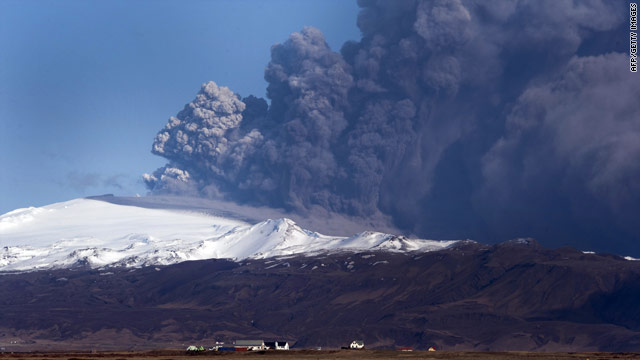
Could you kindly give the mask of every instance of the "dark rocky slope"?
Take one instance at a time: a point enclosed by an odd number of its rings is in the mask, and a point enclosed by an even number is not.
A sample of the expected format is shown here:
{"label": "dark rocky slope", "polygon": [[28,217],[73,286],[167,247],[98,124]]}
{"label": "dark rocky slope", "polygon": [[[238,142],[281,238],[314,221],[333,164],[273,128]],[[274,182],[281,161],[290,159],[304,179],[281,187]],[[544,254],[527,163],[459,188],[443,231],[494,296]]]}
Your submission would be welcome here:
{"label": "dark rocky slope", "polygon": [[571,249],[548,250],[530,240],[509,242],[490,247],[474,243],[463,244],[451,249],[424,254],[352,253],[233,262],[224,260],[197,261],[157,268],[92,270],[80,269],[0,275],[0,346],[27,348],[128,348],[180,346],[191,342],[209,344],[215,341],[241,338],[288,339],[300,347],[339,347],[354,339],[364,339],[368,347],[412,346],[421,350],[434,344],[441,349],[583,351],[640,351],[640,262],[628,261],[616,256],[587,254]]}

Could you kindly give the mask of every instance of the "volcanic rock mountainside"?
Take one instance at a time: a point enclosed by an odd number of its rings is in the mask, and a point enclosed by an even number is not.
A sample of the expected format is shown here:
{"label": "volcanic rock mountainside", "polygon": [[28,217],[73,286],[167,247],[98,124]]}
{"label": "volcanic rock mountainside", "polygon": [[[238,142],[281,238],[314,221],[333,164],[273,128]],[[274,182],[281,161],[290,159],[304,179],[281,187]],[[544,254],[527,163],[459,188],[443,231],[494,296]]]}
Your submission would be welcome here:
{"label": "volcanic rock mountainside", "polygon": [[439,251],[396,253],[381,251],[338,252],[309,256],[295,255],[234,261],[219,259],[189,261],[171,265],[136,268],[115,267],[104,269],[83,267],[0,275],[0,345],[7,349],[70,348],[122,349],[148,347],[180,347],[188,343],[210,343],[244,338],[285,339],[299,347],[338,347],[362,338],[368,348],[406,346],[422,349],[434,345],[441,349],[580,351],[638,351],[640,347],[640,263],[611,255],[588,254],[569,248],[550,250],[540,247],[534,240],[517,240],[490,246],[465,241]]}

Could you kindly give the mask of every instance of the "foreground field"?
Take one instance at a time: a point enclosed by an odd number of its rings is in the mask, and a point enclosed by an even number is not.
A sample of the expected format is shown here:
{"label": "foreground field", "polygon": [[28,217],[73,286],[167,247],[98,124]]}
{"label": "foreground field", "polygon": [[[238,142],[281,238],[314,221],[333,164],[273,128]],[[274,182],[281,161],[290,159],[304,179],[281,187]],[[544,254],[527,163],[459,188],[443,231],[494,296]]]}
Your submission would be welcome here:
{"label": "foreground field", "polygon": [[294,350],[290,351],[229,352],[210,352],[194,355],[189,355],[182,351],[115,352],[45,352],[13,353],[0,353],[0,360],[131,360],[205,360],[222,357],[227,358],[267,359],[271,360],[284,359],[290,360],[297,359],[448,359],[486,359],[509,360],[516,359],[539,360],[573,360],[580,359],[584,360],[635,359],[640,359],[640,353],[548,353],[526,352],[460,352],[452,351],[430,352],[421,351],[405,352],[386,350],[327,350],[323,351],[305,350]]}

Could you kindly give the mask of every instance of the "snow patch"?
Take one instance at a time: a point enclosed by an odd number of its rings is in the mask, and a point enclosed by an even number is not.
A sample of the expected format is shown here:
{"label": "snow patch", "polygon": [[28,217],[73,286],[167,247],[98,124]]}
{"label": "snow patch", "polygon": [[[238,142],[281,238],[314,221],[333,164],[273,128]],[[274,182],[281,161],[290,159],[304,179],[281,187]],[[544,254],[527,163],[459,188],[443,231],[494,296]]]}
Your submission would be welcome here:
{"label": "snow patch", "polygon": [[42,213],[46,211],[46,210],[42,208],[28,207],[14,210],[4,214],[0,216],[0,231],[6,229],[19,226],[29,222],[33,220],[37,215]]}
{"label": "snow patch", "polygon": [[[146,208],[117,204],[89,199],[76,199],[39,208],[28,208],[15,210],[0,216],[0,236],[3,246],[0,250],[0,271],[28,271],[39,269],[85,266],[96,268],[115,266],[132,267],[168,265],[184,261],[223,258],[238,260],[253,258],[258,259],[276,257],[281,261],[300,254],[311,255],[341,251],[385,251],[398,252],[417,251],[421,252],[445,249],[458,241],[440,241],[413,239],[376,232],[363,232],[349,237],[329,236],[303,229],[290,219],[268,219],[257,224],[191,211]],[[368,254],[361,257],[365,259],[376,255]]]}

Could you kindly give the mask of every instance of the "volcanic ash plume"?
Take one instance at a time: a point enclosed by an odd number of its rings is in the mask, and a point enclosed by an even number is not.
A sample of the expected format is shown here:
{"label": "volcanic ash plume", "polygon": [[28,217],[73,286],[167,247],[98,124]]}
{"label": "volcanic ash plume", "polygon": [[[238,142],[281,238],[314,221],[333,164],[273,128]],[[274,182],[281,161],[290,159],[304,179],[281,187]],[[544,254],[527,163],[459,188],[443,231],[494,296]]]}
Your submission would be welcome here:
{"label": "volcanic ash plume", "polygon": [[504,1],[454,0],[439,1],[361,0],[357,22],[363,39],[345,43],[339,53],[330,50],[320,30],[309,27],[291,35],[287,41],[273,46],[265,73],[269,101],[251,96],[242,99],[227,88],[209,82],[156,136],[152,152],[170,160],[167,165],[144,178],[153,193],[198,194],[302,212],[329,211],[365,217],[387,213],[406,232],[434,238],[472,238],[483,241],[496,241],[518,236],[535,236],[543,242],[557,241],[583,247],[640,252],[633,240],[640,236],[633,214],[640,214],[640,140],[640,83],[629,72],[619,39],[624,38],[624,3],[594,0],[586,2],[523,0]]}

